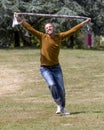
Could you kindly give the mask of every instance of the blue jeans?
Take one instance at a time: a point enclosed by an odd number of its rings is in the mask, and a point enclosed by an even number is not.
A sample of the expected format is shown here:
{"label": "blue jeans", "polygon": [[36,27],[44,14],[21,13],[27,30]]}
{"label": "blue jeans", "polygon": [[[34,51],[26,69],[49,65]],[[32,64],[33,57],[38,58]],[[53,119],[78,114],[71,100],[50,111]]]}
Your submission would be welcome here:
{"label": "blue jeans", "polygon": [[64,84],[62,71],[60,66],[59,64],[55,66],[51,68],[51,67],[40,66],[40,71],[42,76],[45,80],[48,86],[50,91],[53,98],[56,103],[62,105],[60,106],[65,107],[65,93]]}

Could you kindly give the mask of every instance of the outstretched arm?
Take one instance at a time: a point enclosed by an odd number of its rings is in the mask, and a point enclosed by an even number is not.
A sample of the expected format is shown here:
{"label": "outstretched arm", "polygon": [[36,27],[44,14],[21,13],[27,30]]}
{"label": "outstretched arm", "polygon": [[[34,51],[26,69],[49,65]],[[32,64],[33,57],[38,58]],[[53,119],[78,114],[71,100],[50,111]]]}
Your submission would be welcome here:
{"label": "outstretched arm", "polygon": [[39,39],[41,39],[41,37],[43,33],[38,31],[35,29],[28,23],[19,17],[18,13],[15,12],[14,15],[15,18],[16,16],[17,21],[21,23],[23,26],[25,28],[31,33]]}
{"label": "outstretched arm", "polygon": [[79,24],[71,28],[70,30],[63,32],[60,33],[60,36],[62,40],[67,37],[69,37],[75,33],[75,32],[81,28],[86,24],[91,21],[91,18],[87,18],[86,20]]}

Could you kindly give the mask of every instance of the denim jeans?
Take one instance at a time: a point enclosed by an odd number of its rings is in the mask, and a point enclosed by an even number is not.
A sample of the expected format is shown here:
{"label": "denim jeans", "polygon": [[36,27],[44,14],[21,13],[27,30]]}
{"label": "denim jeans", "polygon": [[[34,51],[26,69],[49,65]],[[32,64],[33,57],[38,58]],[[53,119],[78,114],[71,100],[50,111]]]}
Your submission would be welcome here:
{"label": "denim jeans", "polygon": [[45,80],[48,86],[52,96],[55,102],[59,104],[63,107],[65,107],[65,92],[64,85],[63,76],[61,68],[61,67],[59,64],[55,66],[51,68],[51,67],[40,66],[40,71],[42,76]]}

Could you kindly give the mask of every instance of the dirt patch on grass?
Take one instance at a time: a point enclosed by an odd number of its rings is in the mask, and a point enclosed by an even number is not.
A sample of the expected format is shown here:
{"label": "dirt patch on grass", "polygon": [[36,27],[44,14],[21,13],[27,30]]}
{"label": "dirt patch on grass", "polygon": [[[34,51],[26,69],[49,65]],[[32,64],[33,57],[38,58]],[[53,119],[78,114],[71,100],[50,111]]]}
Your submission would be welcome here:
{"label": "dirt patch on grass", "polygon": [[23,80],[23,79],[22,75],[17,71],[19,70],[4,67],[2,66],[0,66],[0,96],[6,95],[12,93],[13,93],[20,89],[21,85],[20,85]]}

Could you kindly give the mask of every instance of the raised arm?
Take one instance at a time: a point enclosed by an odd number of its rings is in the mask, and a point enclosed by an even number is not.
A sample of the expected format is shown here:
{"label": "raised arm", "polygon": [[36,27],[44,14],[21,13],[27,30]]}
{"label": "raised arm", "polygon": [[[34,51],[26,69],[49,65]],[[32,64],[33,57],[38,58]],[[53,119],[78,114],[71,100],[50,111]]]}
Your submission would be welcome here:
{"label": "raised arm", "polygon": [[87,18],[86,20],[79,24],[71,28],[70,30],[63,32],[60,33],[60,36],[62,40],[67,37],[71,36],[72,35],[78,30],[84,26],[86,24],[91,21],[91,18]]}
{"label": "raised arm", "polygon": [[20,22],[23,26],[25,28],[31,33],[39,39],[41,39],[41,37],[43,33],[38,31],[39,30],[34,29],[31,25],[19,17],[18,13],[15,12],[14,15],[14,17],[16,17],[18,22]]}

